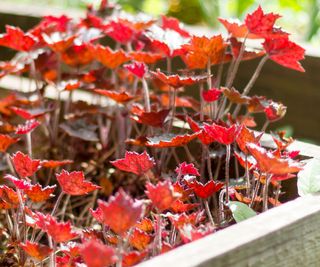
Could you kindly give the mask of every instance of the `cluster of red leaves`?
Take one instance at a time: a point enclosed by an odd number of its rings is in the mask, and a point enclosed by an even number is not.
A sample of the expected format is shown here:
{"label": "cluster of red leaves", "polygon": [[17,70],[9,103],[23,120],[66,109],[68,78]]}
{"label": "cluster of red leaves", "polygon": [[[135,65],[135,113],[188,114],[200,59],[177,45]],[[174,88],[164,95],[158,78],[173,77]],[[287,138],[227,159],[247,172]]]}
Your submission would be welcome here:
{"label": "cluster of red leaves", "polygon": [[[49,265],[62,267],[85,266],[93,267],[120,266],[132,266],[144,260],[215,232],[234,222],[226,204],[231,198],[244,203],[258,212],[281,204],[279,200],[281,181],[292,178],[303,167],[295,158],[300,152],[286,150],[293,140],[280,133],[279,138],[273,137],[277,149],[269,150],[261,146],[260,140],[266,127],[284,116],[287,108],[282,104],[261,96],[247,96],[252,80],[242,92],[231,86],[240,61],[262,57],[261,62],[270,59],[283,66],[300,71],[304,71],[299,61],[304,57],[304,49],[289,40],[288,34],[274,25],[280,15],[264,12],[261,7],[247,15],[243,23],[220,19],[230,35],[224,39],[221,34],[210,37],[190,34],[177,19],[162,16],[160,21],[145,17],[127,15],[118,11],[118,7],[103,0],[98,8],[89,7],[85,18],[74,20],[66,16],[46,16],[38,25],[26,32],[8,25],[5,33],[0,35],[0,45],[17,51],[19,55],[9,62],[0,62],[0,78],[10,74],[25,74],[35,81],[35,89],[30,88],[29,93],[15,93],[0,99],[0,151],[2,158],[0,166],[4,179],[0,186],[0,218],[6,222],[1,230],[8,249],[0,257],[0,265],[6,266],[4,259],[13,253],[18,266]],[[264,113],[266,122],[260,134],[252,129],[258,127],[252,116],[256,113]],[[172,58],[181,58],[185,65],[180,74],[172,73]],[[245,43],[248,38],[264,40],[258,50],[247,49]],[[222,65],[230,63],[225,86],[220,80],[224,75]],[[47,90],[56,91],[59,100],[46,99]],[[167,70],[156,69],[157,63],[166,60]],[[84,102],[72,99],[85,92]],[[212,73],[211,65],[219,65],[218,73]],[[196,93],[198,98],[188,95],[189,89]],[[231,158],[236,159],[235,166],[229,165]],[[253,78],[260,72],[260,65]]]}

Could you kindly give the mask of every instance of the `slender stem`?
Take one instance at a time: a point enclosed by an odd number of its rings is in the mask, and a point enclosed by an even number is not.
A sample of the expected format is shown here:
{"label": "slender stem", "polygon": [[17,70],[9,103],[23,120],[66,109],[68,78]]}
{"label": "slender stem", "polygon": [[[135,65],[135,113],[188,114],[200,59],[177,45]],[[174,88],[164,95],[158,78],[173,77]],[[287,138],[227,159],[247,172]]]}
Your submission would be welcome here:
{"label": "slender stem", "polygon": [[261,130],[261,132],[265,132],[270,123],[270,121],[268,120],[266,120]]}
{"label": "slender stem", "polygon": [[[253,75],[246,86],[243,91],[242,96],[246,96],[250,91],[256,81],[259,76],[260,72],[261,72],[262,68],[268,59],[269,58],[267,54],[266,56],[263,57],[259,63]],[[237,116],[241,106],[242,105],[238,104],[235,109],[233,115],[233,117],[235,117]]]}
{"label": "slender stem", "polygon": [[146,112],[150,112],[151,111],[150,102],[149,90],[148,85],[145,79],[146,78],[142,78],[142,82],[144,95],[144,99]]}
{"label": "slender stem", "polygon": [[32,143],[31,132],[28,132],[26,135],[27,147],[28,153],[30,158],[32,158]]}
{"label": "slender stem", "polygon": [[55,213],[60,204],[61,201],[64,195],[64,192],[61,192],[57,199],[53,209],[51,213],[51,214],[53,217]]}
{"label": "slender stem", "polygon": [[214,180],[213,174],[212,171],[212,166],[211,162],[210,153],[208,146],[207,147],[207,166],[210,180]]}
{"label": "slender stem", "polygon": [[50,267],[54,267],[56,266],[55,257],[54,242],[52,239],[52,237],[48,235],[48,239],[49,247],[53,250],[51,254],[50,253],[49,264]]}
{"label": "slender stem", "polygon": [[215,227],[215,225],[211,212],[209,207],[208,200],[206,199],[202,202],[204,202],[204,204],[206,212],[211,224],[212,224],[213,227]]}
{"label": "slender stem", "polygon": [[207,65],[207,76],[208,74],[207,81],[208,89],[211,89],[212,87],[211,72],[211,62],[209,58]]}
{"label": "slender stem", "polygon": [[264,187],[263,190],[263,211],[269,210],[268,209],[268,192],[269,184],[271,180],[272,176],[272,174],[267,174]]}
{"label": "slender stem", "polygon": [[230,144],[226,146],[226,154],[225,171],[225,179],[226,185],[225,183],[226,189],[226,204],[230,203],[229,202],[229,178],[230,172],[229,174],[230,166],[230,160],[231,152],[231,148]]}
{"label": "slender stem", "polygon": [[157,255],[161,253],[162,247],[162,221],[161,214],[159,213],[155,216],[157,216],[157,225],[155,241],[154,248],[154,255]]}
{"label": "slender stem", "polygon": [[118,237],[117,256],[116,267],[122,267],[122,262],[123,246],[123,241],[121,237],[119,239]]}

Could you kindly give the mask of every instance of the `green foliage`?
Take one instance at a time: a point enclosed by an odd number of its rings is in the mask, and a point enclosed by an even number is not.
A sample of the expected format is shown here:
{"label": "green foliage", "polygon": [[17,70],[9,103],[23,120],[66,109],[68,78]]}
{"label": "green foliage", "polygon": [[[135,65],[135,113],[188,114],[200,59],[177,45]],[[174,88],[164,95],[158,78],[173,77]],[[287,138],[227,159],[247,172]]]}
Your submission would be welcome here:
{"label": "green foliage", "polygon": [[308,160],[303,170],[298,173],[298,193],[301,197],[302,196],[310,195],[315,193],[320,192],[320,160],[313,158],[315,159]]}
{"label": "green foliage", "polygon": [[245,220],[255,216],[257,215],[255,211],[245,204],[237,201],[232,201],[229,203],[229,207],[232,213],[232,215],[236,222],[238,223]]}

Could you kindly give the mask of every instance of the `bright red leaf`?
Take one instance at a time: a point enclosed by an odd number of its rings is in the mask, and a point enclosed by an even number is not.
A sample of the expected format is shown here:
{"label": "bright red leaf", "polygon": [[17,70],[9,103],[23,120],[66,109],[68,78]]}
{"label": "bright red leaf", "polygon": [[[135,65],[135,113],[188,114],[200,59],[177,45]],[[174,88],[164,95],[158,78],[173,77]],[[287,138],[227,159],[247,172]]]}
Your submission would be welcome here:
{"label": "bright red leaf", "polygon": [[25,121],[25,124],[21,124],[16,127],[16,129],[15,133],[23,135],[28,133],[32,131],[36,128],[41,124],[38,120],[32,119],[30,120]]}
{"label": "bright red leaf", "polygon": [[204,131],[213,139],[215,139],[215,141],[225,145],[229,145],[234,142],[238,134],[241,127],[235,124],[229,127],[220,126],[220,125],[213,123],[212,125],[206,124],[204,124]]}
{"label": "bright red leaf", "polygon": [[230,35],[235,38],[242,38],[246,37],[250,39],[256,39],[260,37],[254,34],[250,33],[246,25],[237,20],[224,19],[220,18],[219,19],[219,20],[227,30]]}
{"label": "bright red leaf", "polygon": [[162,20],[162,27],[164,30],[169,29],[175,31],[181,35],[181,36],[186,38],[190,37],[190,33],[188,31],[184,30],[182,25],[178,19],[171,17],[167,17],[163,15],[161,16]]}
{"label": "bright red leaf", "polygon": [[131,56],[133,60],[147,64],[153,64],[162,59],[163,57],[163,55],[159,53],[155,53],[139,51],[134,51],[130,53],[130,58]]}
{"label": "bright red leaf", "polygon": [[123,254],[123,259],[122,261],[123,267],[130,267],[135,265],[142,261],[147,255],[149,253],[146,251],[139,252],[137,251],[132,251]]}
{"label": "bright red leaf", "polygon": [[206,199],[213,195],[215,193],[219,191],[224,185],[223,183],[211,181],[210,181],[205,184],[201,184],[203,183],[196,181],[198,180],[193,180],[192,182],[188,182],[188,186],[193,189],[194,193],[199,197],[203,199]]}
{"label": "bright red leaf", "polygon": [[133,120],[139,123],[144,124],[151,126],[160,128],[163,127],[165,121],[170,111],[169,109],[164,109],[159,111],[155,111],[147,112],[142,108],[137,105],[133,105],[131,111],[134,114],[131,117]]}
{"label": "bright red leaf", "polygon": [[111,91],[112,90],[95,89],[94,91],[99,94],[103,95],[110,98],[118,103],[119,103],[123,104],[133,100],[137,98],[136,97],[124,91],[123,92]]}
{"label": "bright red leaf", "polygon": [[60,174],[56,174],[56,177],[64,193],[75,196],[78,195],[84,195],[89,193],[97,189],[100,189],[101,187],[94,184],[88,181],[86,181],[84,175],[82,171],[74,171],[69,173],[68,171],[64,170],[62,170]]}
{"label": "bright red leaf", "polygon": [[203,91],[202,95],[203,99],[207,102],[213,102],[219,99],[220,95],[221,95],[222,91],[216,88],[212,88],[206,91]]}
{"label": "bright red leaf", "polygon": [[56,187],[56,185],[52,186],[47,186],[43,188],[38,182],[37,184],[33,185],[31,185],[27,190],[26,188],[25,192],[30,199],[34,202],[41,202],[45,201],[51,197],[53,197],[52,193],[53,193]]}
{"label": "bright red leaf", "polygon": [[44,160],[40,162],[40,165],[45,168],[53,168],[51,169],[55,168],[70,164],[74,163],[73,162],[72,160],[63,160],[59,161],[53,160]]}
{"label": "bright red leaf", "polygon": [[15,169],[19,176],[23,178],[27,177],[31,177],[41,166],[40,165],[40,160],[33,160],[27,155],[22,153],[22,152],[19,151],[12,156],[12,161]]}
{"label": "bright red leaf", "polygon": [[20,28],[6,25],[6,33],[0,35],[0,46],[3,46],[8,47],[15,50],[28,52],[34,48],[37,42],[37,38],[34,36],[28,33],[24,33]]}
{"label": "bright red leaf", "polygon": [[123,171],[129,172],[133,173],[137,175],[142,175],[152,168],[155,164],[154,159],[150,157],[146,151],[140,154],[136,152],[134,152],[126,151],[125,156],[125,158],[116,160],[111,162],[115,167]]}
{"label": "bright red leaf", "polygon": [[141,202],[135,201],[121,189],[114,196],[110,197],[108,203],[101,200],[98,201],[99,208],[101,209],[103,216],[103,222],[107,225],[116,233],[120,235],[124,234],[128,230],[135,225],[140,218],[143,210]]}
{"label": "bright red leaf", "polygon": [[152,204],[156,207],[159,212],[161,212],[164,210],[169,209],[176,199],[181,195],[175,192],[171,182],[167,180],[166,180],[162,182],[159,182],[155,185],[148,183],[146,185],[146,194],[148,197],[152,202]]}
{"label": "bright red leaf", "polygon": [[10,146],[15,143],[19,141],[19,138],[15,138],[8,136],[10,135],[0,134],[0,152],[5,153]]}
{"label": "bright red leaf", "polygon": [[53,252],[53,250],[49,247],[45,245],[39,243],[35,243],[28,241],[24,242],[26,243],[20,243],[20,247],[29,255],[34,258],[40,261],[41,261],[47,257],[48,257],[51,252]]}
{"label": "bright red leaf", "polygon": [[145,74],[148,70],[147,66],[143,63],[137,62],[132,62],[134,63],[124,65],[125,68],[129,71],[136,76],[141,79],[143,78]]}
{"label": "bright red leaf", "polygon": [[138,228],[134,228],[134,229],[131,233],[129,239],[129,244],[140,251],[142,251],[147,248],[147,247],[152,240],[152,236],[149,234],[143,231]]}
{"label": "bright red leaf", "polygon": [[115,251],[112,247],[103,244],[99,241],[95,239],[92,239],[84,243],[80,250],[80,253],[84,261],[88,267],[107,267],[112,265],[116,260],[117,259]]}
{"label": "bright red leaf", "polygon": [[200,174],[198,170],[194,165],[193,163],[188,164],[185,162],[184,162],[180,164],[179,165],[175,170],[175,171],[179,176],[184,175],[189,175],[200,176]]}
{"label": "bright red leaf", "polygon": [[19,179],[16,177],[12,175],[6,174],[4,177],[4,178],[9,180],[14,184],[17,189],[24,190],[29,189],[31,185],[30,182],[29,182],[25,180]]}

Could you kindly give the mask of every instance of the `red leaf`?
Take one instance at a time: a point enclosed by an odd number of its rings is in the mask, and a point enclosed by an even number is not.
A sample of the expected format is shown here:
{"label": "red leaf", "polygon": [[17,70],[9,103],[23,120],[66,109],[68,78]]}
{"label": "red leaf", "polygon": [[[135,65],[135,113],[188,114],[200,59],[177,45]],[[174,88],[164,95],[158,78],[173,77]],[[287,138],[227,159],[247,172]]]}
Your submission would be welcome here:
{"label": "red leaf", "polygon": [[72,231],[70,222],[59,222],[53,217],[49,214],[45,215],[39,212],[38,211],[35,215],[36,225],[44,231],[50,236],[51,236],[56,243],[59,243],[68,241],[78,236],[78,234]]}
{"label": "red leaf", "polygon": [[136,224],[135,227],[145,232],[148,232],[149,233],[154,231],[154,228],[153,223],[149,218],[145,217],[141,220],[141,221]]}
{"label": "red leaf", "polygon": [[224,185],[223,183],[218,182],[210,181],[205,184],[202,184],[202,183],[195,180],[191,181],[193,182],[188,182],[188,186],[193,189],[194,193],[199,197],[203,199],[209,198],[211,196],[215,193],[219,191]]}
{"label": "red leaf", "polygon": [[180,235],[182,239],[183,243],[185,243],[185,244],[199,239],[204,237],[214,232],[214,229],[210,228],[212,227],[204,228],[206,227],[199,228],[195,228],[191,225],[186,224],[181,228],[179,230]]}
{"label": "red leaf", "polygon": [[175,215],[173,214],[167,213],[166,217],[167,216],[172,224],[177,228],[179,229],[185,225],[188,224],[195,225],[200,222],[204,220],[205,218],[203,214],[204,214],[203,210],[202,212],[195,212],[188,215],[186,213],[176,214]]}
{"label": "red leaf", "polygon": [[28,120],[23,124],[18,125],[15,132],[17,134],[26,134],[32,131],[36,128],[41,124],[40,122],[34,119],[30,120]]}
{"label": "red leaf", "polygon": [[29,188],[30,188],[31,184],[25,180],[19,179],[12,175],[7,174],[7,175],[4,176],[4,178],[10,180],[15,186],[17,188],[21,190],[25,190]]}
{"label": "red leaf", "polygon": [[235,38],[243,38],[247,36],[247,38],[252,39],[256,39],[260,37],[254,34],[250,33],[249,32],[247,26],[243,23],[239,22],[241,21],[235,20],[225,19],[219,18],[219,20],[227,30],[230,35]]}
{"label": "red leaf", "polygon": [[183,37],[187,38],[190,37],[190,33],[182,28],[182,25],[178,19],[170,17],[167,17],[163,15],[161,16],[162,20],[162,28],[165,30],[169,29],[172,30],[176,31],[178,33]]}
{"label": "red leaf", "polygon": [[129,71],[136,76],[141,79],[143,78],[145,74],[148,70],[147,66],[143,63],[138,62],[134,62],[134,63],[124,65],[125,68]]}
{"label": "red leaf", "polygon": [[274,38],[278,37],[287,36],[288,34],[284,32],[280,29],[279,28],[275,28],[274,25],[277,19],[281,17],[280,15],[272,13],[269,13],[265,14],[262,9],[260,5],[252,14],[248,14],[245,19],[245,23],[250,33],[256,34],[257,35],[263,38]]}
{"label": "red leaf", "polygon": [[60,161],[52,160],[44,160],[40,162],[40,165],[45,168],[53,168],[51,169],[66,165],[71,164],[74,162],[71,160],[64,160]]}
{"label": "red leaf", "polygon": [[129,237],[129,241],[130,245],[139,250],[140,251],[141,251],[147,248],[147,247],[152,240],[152,236],[149,234],[137,228],[134,228]]}
{"label": "red leaf", "polygon": [[[242,60],[250,60],[259,57],[263,56],[265,53],[265,51],[263,51],[255,49],[245,49],[243,52],[241,59]],[[238,58],[240,54],[241,48],[243,44],[244,43],[240,42],[235,38],[230,38],[231,47],[232,51],[232,54],[234,58]]]}
{"label": "red leaf", "polygon": [[120,235],[124,234],[128,230],[135,225],[140,218],[142,214],[143,209],[142,208],[142,203],[134,200],[121,189],[114,196],[110,197],[108,202],[106,202],[99,200],[98,204],[103,214],[103,222],[107,225],[116,233]]}
{"label": "red leaf", "polygon": [[76,196],[77,195],[84,195],[97,189],[100,189],[101,187],[94,184],[88,181],[86,181],[83,172],[79,171],[74,171],[69,173],[68,171],[64,170],[62,170],[60,174],[56,174],[56,177],[59,183],[62,188],[62,191],[66,193],[67,194]]}
{"label": "red leaf", "polygon": [[105,66],[111,69],[114,69],[118,67],[124,63],[130,60],[130,58],[122,49],[115,51],[111,50],[109,47],[105,47],[101,45],[91,46],[91,50],[94,55],[95,58]]}
{"label": "red leaf", "polygon": [[64,37],[66,36],[60,35],[58,35],[55,31],[55,33],[49,36],[45,34],[42,35],[44,42],[48,45],[51,50],[57,53],[61,53],[68,49],[69,47],[73,45],[74,41],[75,40],[77,36],[75,35]]}
{"label": "red leaf", "polygon": [[222,87],[223,94],[232,102],[238,104],[246,104],[250,99],[250,98],[246,96],[242,96],[239,91],[238,91],[234,88],[229,89],[229,88],[224,87],[223,89]]}
{"label": "red leaf", "polygon": [[6,33],[0,35],[0,46],[3,46],[8,47],[15,50],[28,52],[29,51],[35,46],[37,42],[37,38],[32,35],[28,33],[24,33],[20,28],[6,25]]}
{"label": "red leaf", "polygon": [[142,175],[152,168],[155,164],[154,159],[150,157],[146,151],[142,152],[144,153],[139,154],[136,152],[132,152],[126,151],[125,156],[125,158],[116,160],[111,162],[115,167],[123,171],[130,172],[131,172],[137,175]]}
{"label": "red leaf", "polygon": [[305,71],[299,62],[299,61],[304,59],[305,49],[295,43],[290,41],[287,37],[282,38],[272,39],[266,39],[263,45],[266,51],[270,58],[270,59],[283,66],[289,68],[302,72]]}
{"label": "red leaf", "polygon": [[269,104],[264,110],[266,116],[268,121],[274,122],[279,120],[284,117],[286,113],[287,107],[282,104],[283,103],[277,102],[269,101]]}
{"label": "red leaf", "polygon": [[84,261],[88,267],[104,267],[111,266],[117,259],[115,252],[115,251],[112,247],[104,245],[99,241],[96,239],[92,239],[83,244],[83,245],[80,250],[80,253]]}
{"label": "red leaf", "polygon": [[5,185],[0,185],[0,200],[1,198],[0,207],[2,202],[3,205],[3,203],[7,204],[8,208],[16,208],[19,204],[19,198],[17,193],[11,188]]}
{"label": "red leaf", "polygon": [[135,99],[136,99],[136,97],[129,94],[130,93],[124,92],[119,92],[108,90],[98,89],[93,90],[99,94],[103,95],[110,98],[118,103],[122,103],[123,104]]}
{"label": "red leaf", "polygon": [[187,212],[199,206],[199,204],[197,203],[193,204],[185,203],[184,203],[180,200],[178,199],[174,201],[170,208],[174,213],[180,213]]}
{"label": "red leaf", "polygon": [[185,86],[193,85],[194,84],[205,80],[206,78],[207,80],[207,76],[187,76],[171,75],[167,75],[162,72],[158,69],[157,68],[157,72],[151,71],[150,72],[152,75],[160,80],[164,83],[169,85],[170,86],[175,88],[176,89]]}
{"label": "red leaf", "polygon": [[229,145],[234,142],[241,128],[238,125],[234,124],[232,126],[228,127],[221,126],[217,124],[213,123],[212,125],[204,124],[204,131],[212,138],[216,141],[225,145]]}
{"label": "red leaf", "polygon": [[184,45],[183,47],[187,52],[183,59],[188,67],[192,69],[201,69],[206,68],[210,61],[210,65],[219,64],[223,62],[226,45],[221,35],[217,35],[210,38],[193,36],[191,40],[188,44]]}
{"label": "red leaf", "polygon": [[33,185],[31,185],[27,190],[26,188],[25,192],[30,199],[34,202],[41,202],[45,201],[51,197],[53,197],[52,193],[53,193],[56,187],[56,185],[52,186],[47,186],[43,188],[42,187],[38,182],[37,184]]}
{"label": "red leaf", "polygon": [[213,138],[204,131],[203,127],[201,127],[193,120],[188,116],[187,119],[187,121],[189,125],[193,132],[194,132],[198,134],[197,136],[200,141],[205,145],[208,145],[214,142],[216,140]]}
{"label": "red leaf", "polygon": [[15,103],[17,99],[15,94],[11,94],[5,97],[0,100],[0,113],[5,114],[3,115],[10,116],[12,114],[12,110],[10,109],[10,105],[11,106]]}
{"label": "red leaf", "polygon": [[193,163],[188,164],[185,162],[184,162],[180,164],[179,165],[175,170],[175,171],[179,176],[184,175],[189,175],[200,176],[200,174],[198,170],[194,165]]}
{"label": "red leaf", "polygon": [[203,91],[202,95],[203,99],[207,102],[213,102],[219,99],[220,95],[221,95],[222,91],[216,88],[212,88],[207,91]]}
{"label": "red leaf", "polygon": [[147,251],[142,252],[134,251],[130,251],[132,252],[128,252],[124,254],[123,255],[123,262],[122,260],[123,267],[129,267],[135,265],[143,260],[147,255],[148,254]]}
{"label": "red leaf", "polygon": [[135,32],[132,28],[127,25],[126,25],[120,21],[111,21],[106,27],[106,34],[113,38],[116,41],[122,44],[125,44],[133,40]]}
{"label": "red leaf", "polygon": [[170,111],[169,109],[165,109],[158,111],[145,112],[143,109],[136,105],[133,105],[131,111],[134,115],[134,116],[130,117],[137,122],[143,124],[149,125],[155,127],[159,127],[159,128],[163,127],[165,121]]}
{"label": "red leaf", "polygon": [[145,138],[144,137],[132,140],[132,139],[126,141],[126,143],[134,145],[151,147],[160,148],[175,147],[184,146],[197,137],[198,133],[193,133],[195,134],[176,135],[172,134],[168,134],[164,135]]}
{"label": "red leaf", "polygon": [[247,127],[243,126],[239,132],[238,137],[237,135],[236,141],[241,151],[247,154],[249,153],[246,146],[249,143],[253,143],[258,144],[259,140],[261,136],[256,137],[253,131],[249,130]]}
{"label": "red leaf", "polygon": [[152,202],[152,204],[156,207],[159,212],[161,212],[164,210],[169,209],[174,202],[180,195],[180,194],[174,192],[174,189],[170,181],[166,180],[162,182],[159,182],[155,185],[148,183],[146,184],[146,188],[147,190],[145,192],[148,197]]}
{"label": "red leaf", "polygon": [[256,166],[257,162],[256,162],[255,158],[249,155],[247,155],[247,162],[246,160],[246,156],[242,153],[234,152],[234,155],[235,157],[243,168],[247,168],[245,167],[247,166],[249,170]]}
{"label": "red leaf", "polygon": [[16,107],[11,107],[12,110],[18,115],[23,118],[27,120],[30,120],[39,117],[43,115],[48,111],[43,109],[38,109],[28,110]]}
{"label": "red leaf", "polygon": [[22,152],[19,151],[12,156],[12,161],[15,169],[19,176],[23,178],[27,177],[31,177],[41,166],[40,165],[40,160],[32,160],[29,156],[22,153]]}
{"label": "red leaf", "polygon": [[276,175],[285,175],[289,173],[295,173],[301,170],[303,165],[299,163],[290,159],[285,159],[279,158],[275,156],[270,152],[263,148],[258,146],[258,145],[251,143],[246,146],[249,151],[255,158],[257,160],[258,168],[263,172]]}
{"label": "red leaf", "polygon": [[37,259],[37,260],[41,261],[47,257],[53,250],[49,247],[45,245],[39,243],[35,243],[28,241],[24,242],[26,243],[20,243],[20,247],[30,256]]}
{"label": "red leaf", "polygon": [[10,146],[15,143],[19,141],[19,138],[13,138],[8,135],[0,134],[0,152],[5,153]]}
{"label": "red leaf", "polygon": [[91,63],[94,59],[94,55],[86,42],[81,44],[74,44],[64,51],[61,55],[62,60],[68,65],[75,67],[79,67]]}
{"label": "red leaf", "polygon": [[163,58],[163,55],[159,53],[155,53],[139,51],[134,51],[130,53],[130,58],[131,56],[133,60],[147,64],[153,64],[157,62],[158,61]]}

